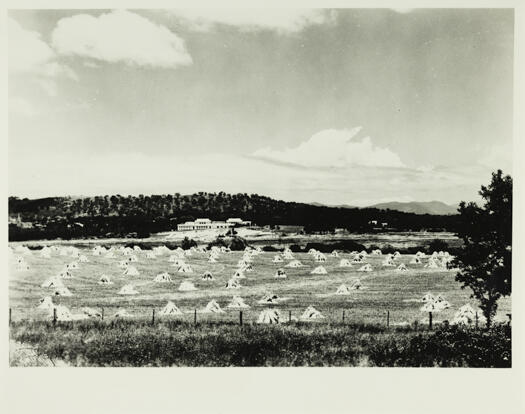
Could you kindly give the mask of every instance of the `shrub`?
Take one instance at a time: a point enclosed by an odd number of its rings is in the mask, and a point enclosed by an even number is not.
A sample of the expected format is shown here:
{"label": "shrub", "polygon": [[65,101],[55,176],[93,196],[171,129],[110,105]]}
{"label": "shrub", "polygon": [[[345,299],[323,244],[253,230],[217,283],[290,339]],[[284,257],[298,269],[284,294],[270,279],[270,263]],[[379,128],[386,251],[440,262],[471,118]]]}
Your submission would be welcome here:
{"label": "shrub", "polygon": [[187,250],[191,248],[192,247],[197,247],[197,242],[194,240],[187,237],[185,237],[182,242],[181,245],[182,249]]}
{"label": "shrub", "polygon": [[245,239],[244,239],[240,237],[233,237],[231,241],[229,247],[230,249],[234,251],[237,250],[244,250],[248,245]]}

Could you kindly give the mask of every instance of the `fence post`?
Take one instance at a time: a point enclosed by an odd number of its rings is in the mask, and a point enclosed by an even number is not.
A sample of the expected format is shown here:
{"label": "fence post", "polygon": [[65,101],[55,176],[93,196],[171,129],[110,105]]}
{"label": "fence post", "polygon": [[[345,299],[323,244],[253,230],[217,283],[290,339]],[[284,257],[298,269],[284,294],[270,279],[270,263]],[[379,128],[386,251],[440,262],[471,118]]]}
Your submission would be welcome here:
{"label": "fence post", "polygon": [[52,321],[54,329],[56,327],[57,319],[57,314],[56,307],[54,307],[53,310],[53,321]]}
{"label": "fence post", "polygon": [[104,320],[104,307],[102,307],[101,312],[101,320]]}
{"label": "fence post", "polygon": [[389,310],[387,310],[387,311],[387,329],[389,326],[390,317]]}
{"label": "fence post", "polygon": [[344,324],[345,320],[345,311],[343,308],[342,315],[342,321]]}
{"label": "fence post", "polygon": [[197,322],[197,311],[195,308],[194,313],[194,323],[196,326]]}
{"label": "fence post", "polygon": [[12,316],[12,310],[13,309],[9,308],[9,326],[11,326]]}
{"label": "fence post", "polygon": [[414,328],[417,332],[418,326],[418,322],[416,319],[414,322]]}
{"label": "fence post", "polygon": [[432,312],[429,312],[429,328],[431,331],[432,327]]}
{"label": "fence post", "polygon": [[239,314],[240,327],[241,326],[243,325],[243,318],[242,309]]}
{"label": "fence post", "polygon": [[155,323],[155,308],[153,308],[152,311],[152,327]]}
{"label": "fence post", "polygon": [[291,310],[289,310],[289,321],[290,323],[292,319],[291,314]]}
{"label": "fence post", "polygon": [[476,311],[475,316],[475,326],[477,330],[478,327],[478,311]]}

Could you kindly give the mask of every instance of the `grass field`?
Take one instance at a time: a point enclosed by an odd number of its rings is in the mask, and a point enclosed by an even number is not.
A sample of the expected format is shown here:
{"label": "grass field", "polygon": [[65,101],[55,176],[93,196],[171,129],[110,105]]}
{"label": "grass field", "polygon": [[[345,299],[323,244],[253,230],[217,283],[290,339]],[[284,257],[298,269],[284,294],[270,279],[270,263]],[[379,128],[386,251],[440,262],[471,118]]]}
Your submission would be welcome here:
{"label": "grass field", "polygon": [[[307,306],[313,305],[326,318],[316,323],[341,322],[343,309],[347,323],[386,324],[386,311],[390,311],[390,325],[427,321],[428,314],[420,312],[421,303],[417,301],[427,292],[440,293],[452,304],[451,308],[433,316],[435,322],[452,318],[457,309],[466,303],[475,304],[468,289],[462,290],[454,279],[455,271],[426,269],[421,265],[410,265],[411,255],[402,255],[396,263],[405,263],[410,271],[398,274],[394,268],[380,265],[384,258],[370,255],[365,262],[370,263],[374,270],[368,273],[356,271],[361,265],[355,264],[350,268],[339,267],[340,258],[353,258],[349,253],[341,253],[338,258],[327,255],[326,263],[316,263],[311,255],[304,253],[293,254],[304,266],[300,268],[286,268],[287,259],[282,263],[272,263],[273,253],[263,253],[253,257],[253,272],[246,273],[246,279],[240,280],[241,289],[226,289],[225,285],[234,273],[243,252],[222,253],[216,263],[208,263],[208,253],[194,253],[183,260],[193,268],[193,273],[179,273],[169,260],[169,252],[153,259],[146,258],[146,251],[136,253],[139,262],[132,263],[139,271],[139,276],[125,276],[117,263],[126,257],[116,250],[114,259],[91,255],[91,249],[79,249],[89,258],[89,263],[79,263],[79,270],[72,270],[73,278],[63,280],[74,296],[68,297],[54,297],[53,302],[67,306],[75,314],[83,307],[104,308],[105,319],[112,318],[117,309],[125,309],[136,318],[150,319],[153,307],[158,313],[170,299],[186,314],[169,318],[193,321],[194,308],[198,310],[198,321],[220,321],[236,323],[239,319],[239,311],[225,308],[235,294],[241,296],[251,308],[243,311],[243,320],[247,323],[254,322],[261,311],[268,306],[256,303],[265,293],[274,293],[285,300],[274,306],[288,319],[289,312],[295,317],[299,317]],[[22,255],[30,267],[29,271],[20,271],[10,268],[9,299],[13,321],[36,319],[43,316],[35,310],[41,298],[51,295],[53,291],[39,286],[47,279],[58,274],[74,258],[52,253],[52,258],[42,258],[36,250],[29,255]],[[360,279],[363,289],[353,291],[349,296],[334,295],[336,289],[343,283],[350,285],[354,279]],[[227,312],[220,314],[204,314],[199,312],[213,298]],[[511,308],[510,298],[500,301],[497,319],[504,321]],[[130,297],[116,294],[122,286],[130,283],[134,285],[139,294]],[[197,291],[178,292],[179,283],[186,280],[193,281]],[[153,283],[153,277],[167,271],[173,279],[172,283]],[[97,283],[102,273],[109,276],[115,284],[103,287]],[[324,275],[309,274],[317,265],[323,265],[328,272]],[[275,270],[285,267],[287,279],[274,279]],[[211,281],[204,281],[200,278],[205,271],[210,271],[215,278]]]}

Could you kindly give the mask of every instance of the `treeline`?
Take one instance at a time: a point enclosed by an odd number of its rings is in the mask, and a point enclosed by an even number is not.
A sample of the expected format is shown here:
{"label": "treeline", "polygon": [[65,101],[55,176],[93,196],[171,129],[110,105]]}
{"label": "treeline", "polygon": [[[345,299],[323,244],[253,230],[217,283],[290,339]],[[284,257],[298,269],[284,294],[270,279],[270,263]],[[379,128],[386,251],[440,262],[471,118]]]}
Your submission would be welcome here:
{"label": "treeline", "polygon": [[[343,228],[353,232],[373,231],[380,223],[387,223],[388,230],[409,231],[429,230],[428,231],[455,230],[458,216],[420,215],[389,210],[327,207],[277,200],[255,194],[199,193],[189,195],[176,194],[144,196],[130,196],[62,197],[31,199],[9,198],[9,215],[13,222],[9,226],[9,240],[51,239],[58,238],[66,239],[90,237],[147,237],[152,233],[175,230],[177,225],[203,216],[214,220],[225,220],[231,217],[239,217],[253,222],[260,226],[284,224],[305,226],[305,232],[330,232],[337,228]],[[32,227],[14,221],[19,218],[21,223],[31,223]],[[377,225],[368,224],[372,221],[377,221]]]}

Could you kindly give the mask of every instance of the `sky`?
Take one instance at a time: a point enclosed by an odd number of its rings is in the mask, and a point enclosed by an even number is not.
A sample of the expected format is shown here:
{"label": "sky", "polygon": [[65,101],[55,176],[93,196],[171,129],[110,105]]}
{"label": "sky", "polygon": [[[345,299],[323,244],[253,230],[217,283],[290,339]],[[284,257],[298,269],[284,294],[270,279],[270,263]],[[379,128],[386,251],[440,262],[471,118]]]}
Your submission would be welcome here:
{"label": "sky", "polygon": [[193,193],[198,191],[255,193],[285,200],[340,205],[364,206],[387,201],[442,201],[453,205],[461,200],[475,200],[481,185],[489,182],[491,172],[500,167],[506,173],[512,173],[514,16],[512,9],[208,9],[120,10],[10,10],[8,31],[9,105],[9,194],[29,198],[66,195],[143,194]]}

